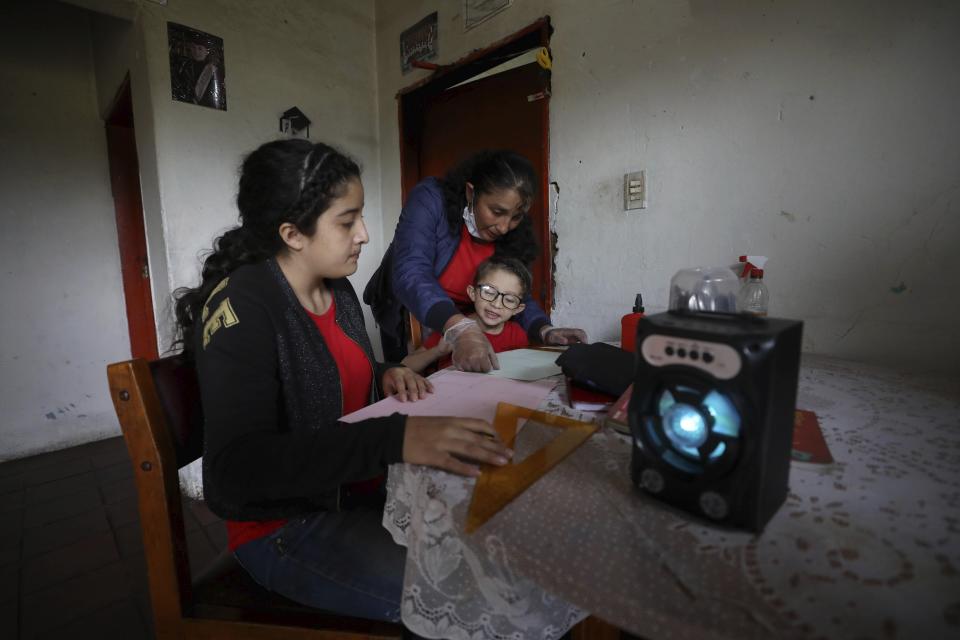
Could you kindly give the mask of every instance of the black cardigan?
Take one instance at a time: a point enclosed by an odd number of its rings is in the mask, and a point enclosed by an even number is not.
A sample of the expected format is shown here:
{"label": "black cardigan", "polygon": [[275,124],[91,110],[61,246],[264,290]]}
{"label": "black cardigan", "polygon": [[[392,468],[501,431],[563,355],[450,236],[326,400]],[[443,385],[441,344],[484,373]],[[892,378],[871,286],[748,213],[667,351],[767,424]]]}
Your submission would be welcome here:
{"label": "black cardigan", "polygon": [[[406,417],[398,414],[347,425],[337,421],[342,414],[342,397],[338,369],[316,326],[300,303],[276,262],[271,260],[237,269],[215,289],[204,307],[194,347],[205,422],[203,467],[204,497],[212,511],[223,518],[235,520],[264,520],[293,517],[320,510],[341,509],[341,485],[381,475],[388,464],[401,461]],[[385,365],[375,362],[356,294],[347,279],[327,281],[336,304],[335,319],[340,328],[363,349],[372,366],[374,381],[371,400],[375,402]]]}

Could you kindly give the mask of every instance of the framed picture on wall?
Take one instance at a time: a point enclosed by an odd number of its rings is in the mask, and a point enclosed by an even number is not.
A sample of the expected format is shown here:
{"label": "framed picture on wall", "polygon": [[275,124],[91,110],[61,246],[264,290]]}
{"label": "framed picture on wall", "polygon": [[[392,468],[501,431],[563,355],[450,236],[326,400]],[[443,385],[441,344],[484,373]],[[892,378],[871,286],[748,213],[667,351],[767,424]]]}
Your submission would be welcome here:
{"label": "framed picture on wall", "polygon": [[425,61],[437,58],[438,20],[438,13],[435,11],[404,31],[400,34],[401,68],[403,75],[413,69],[412,61]]}
{"label": "framed picture on wall", "polygon": [[482,23],[498,13],[506,9],[512,4],[512,0],[464,0],[464,30],[466,31]]}
{"label": "framed picture on wall", "polygon": [[225,72],[223,40],[219,37],[168,21],[168,39],[172,96],[174,100],[195,104],[221,110],[227,110],[225,84]]}

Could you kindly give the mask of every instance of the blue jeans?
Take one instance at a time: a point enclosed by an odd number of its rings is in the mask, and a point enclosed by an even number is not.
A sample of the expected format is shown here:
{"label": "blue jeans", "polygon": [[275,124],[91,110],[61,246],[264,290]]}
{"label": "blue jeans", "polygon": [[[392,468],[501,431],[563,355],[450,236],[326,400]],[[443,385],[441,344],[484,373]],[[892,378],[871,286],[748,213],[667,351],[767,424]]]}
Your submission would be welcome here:
{"label": "blue jeans", "polygon": [[365,506],[343,512],[322,512],[290,520],[283,528],[269,535],[242,545],[235,552],[236,557],[248,573],[262,586],[297,602],[323,610],[369,619],[399,622],[406,549],[396,544],[382,525],[382,508]]}

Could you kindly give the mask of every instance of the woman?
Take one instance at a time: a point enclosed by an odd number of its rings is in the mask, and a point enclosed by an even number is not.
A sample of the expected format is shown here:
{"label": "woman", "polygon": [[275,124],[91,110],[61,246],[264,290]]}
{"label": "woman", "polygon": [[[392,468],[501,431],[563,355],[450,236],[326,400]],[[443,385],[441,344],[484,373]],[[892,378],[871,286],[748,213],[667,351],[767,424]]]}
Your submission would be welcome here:
{"label": "woman", "polygon": [[382,527],[382,484],[375,481],[393,461],[427,464],[465,475],[478,475],[478,468],[465,460],[503,465],[510,454],[488,423],[472,419],[407,417],[399,414],[343,426],[337,418],[387,394],[414,401],[431,391],[429,383],[405,367],[388,367],[374,361],[357,297],[346,277],[355,272],[360,251],[368,238],[362,215],[363,189],[355,162],[328,146],[299,139],[267,143],[249,155],[243,163],[238,199],[241,225],[220,236],[204,263],[200,287],[179,291],[175,310],[183,344],[196,360],[205,421],[204,494],[210,509],[227,520],[228,544],[246,570],[263,586],[310,606],[367,618],[398,621],[405,553]]}
{"label": "woman", "polygon": [[[401,213],[393,241],[380,267],[365,289],[364,301],[370,304],[380,327],[386,358],[399,361],[406,353],[402,316],[408,308],[425,327],[444,333],[444,339],[452,348],[452,362],[458,368],[469,371],[488,371],[499,366],[492,347],[476,323],[464,314],[472,305],[466,293],[479,263],[495,254],[518,259],[528,267],[536,256],[537,248],[528,211],[536,190],[536,178],[531,164],[518,153],[503,150],[477,152],[441,179],[427,178],[412,190]],[[525,309],[516,318],[533,342],[560,345],[587,341],[583,330],[553,327],[543,310],[528,293],[524,299]]]}

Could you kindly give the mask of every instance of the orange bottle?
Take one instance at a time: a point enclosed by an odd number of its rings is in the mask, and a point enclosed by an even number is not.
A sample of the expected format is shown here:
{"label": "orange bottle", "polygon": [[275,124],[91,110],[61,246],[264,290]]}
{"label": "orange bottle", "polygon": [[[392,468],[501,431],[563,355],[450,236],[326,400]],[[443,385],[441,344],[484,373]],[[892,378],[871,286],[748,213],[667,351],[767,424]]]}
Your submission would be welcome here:
{"label": "orange bottle", "polygon": [[641,294],[637,293],[632,313],[623,316],[621,320],[621,348],[630,352],[634,352],[637,332],[637,326],[644,313],[644,308]]}

